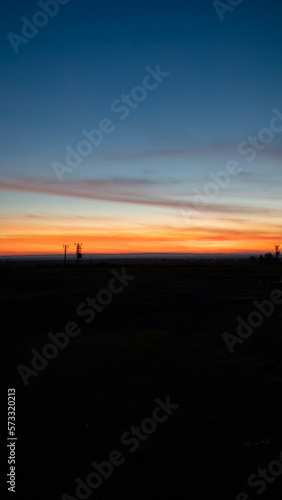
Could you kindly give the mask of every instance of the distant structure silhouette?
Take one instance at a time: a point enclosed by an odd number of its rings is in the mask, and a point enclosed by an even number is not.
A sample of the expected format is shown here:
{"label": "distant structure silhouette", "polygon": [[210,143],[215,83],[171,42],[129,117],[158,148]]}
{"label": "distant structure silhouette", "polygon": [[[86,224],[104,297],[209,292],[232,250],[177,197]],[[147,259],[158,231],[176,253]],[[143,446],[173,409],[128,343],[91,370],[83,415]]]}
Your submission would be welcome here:
{"label": "distant structure silhouette", "polygon": [[73,243],[76,245],[76,249],[77,263],[78,264],[80,258],[81,260],[82,256],[82,243]]}
{"label": "distant structure silhouette", "polygon": [[64,265],[66,265],[66,260],[67,250],[69,247],[69,245],[63,245],[64,251]]}
{"label": "distant structure silhouette", "polygon": [[276,256],[277,258],[280,254],[280,249],[279,251],[280,245],[274,245],[276,254]]}

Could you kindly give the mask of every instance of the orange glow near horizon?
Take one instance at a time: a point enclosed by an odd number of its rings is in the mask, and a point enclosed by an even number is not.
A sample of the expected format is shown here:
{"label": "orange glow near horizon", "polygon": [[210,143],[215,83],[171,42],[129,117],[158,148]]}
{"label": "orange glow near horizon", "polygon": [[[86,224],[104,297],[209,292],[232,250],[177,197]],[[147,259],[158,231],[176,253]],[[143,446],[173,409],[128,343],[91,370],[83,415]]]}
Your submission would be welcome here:
{"label": "orange glow near horizon", "polygon": [[274,252],[274,245],[277,239],[271,234],[258,234],[246,235],[235,230],[222,229],[217,227],[213,231],[209,231],[204,228],[189,228],[184,231],[178,228],[157,227],[129,228],[110,228],[105,229],[89,227],[74,227],[70,228],[62,227],[44,227],[35,225],[36,227],[24,226],[11,228],[7,227],[2,228],[0,241],[1,245],[1,255],[9,256],[16,255],[51,255],[63,253],[63,244],[69,245],[68,253],[75,253],[75,247],[74,242],[83,242],[83,254],[154,253],[224,253],[228,254],[235,253],[259,253]]}
{"label": "orange glow near horizon", "polygon": [[[190,191],[186,192],[185,182],[182,187],[180,179],[169,187],[167,183],[143,181],[131,179],[119,180],[114,178],[107,181],[89,180],[70,181],[61,184],[57,182],[44,180],[42,182],[22,179],[0,185],[2,201],[0,232],[0,256],[22,255],[55,255],[63,254],[63,244],[69,245],[68,253],[75,253],[75,242],[83,242],[82,254],[134,254],[138,253],[225,254],[263,254],[269,252],[274,253],[274,244],[280,244],[281,222],[280,198],[274,194],[270,197],[260,188],[257,193],[257,184],[252,182],[252,176],[242,176],[239,187],[232,183],[231,192],[222,192],[205,207],[194,207]],[[248,200],[241,193],[241,184],[243,191],[249,189],[250,193]],[[187,204],[178,203],[187,197]]]}

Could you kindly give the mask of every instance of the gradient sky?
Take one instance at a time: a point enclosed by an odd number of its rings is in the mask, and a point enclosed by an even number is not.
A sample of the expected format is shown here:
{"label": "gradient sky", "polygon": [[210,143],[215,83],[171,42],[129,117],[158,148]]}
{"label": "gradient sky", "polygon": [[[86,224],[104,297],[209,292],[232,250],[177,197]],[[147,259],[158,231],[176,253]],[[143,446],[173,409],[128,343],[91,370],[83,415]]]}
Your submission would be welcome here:
{"label": "gradient sky", "polygon": [[[212,1],[185,2],[176,0],[135,3],[113,1],[67,0],[36,34],[18,45],[16,54],[11,42],[11,33],[23,36],[24,17],[30,20],[42,7],[35,1],[11,0],[1,7],[1,110],[0,255],[61,253],[63,244],[69,244],[73,252],[75,240],[83,242],[83,253],[178,252],[265,252],[274,250],[273,245],[281,242],[282,120],[282,6],[278,1],[244,0],[231,11],[224,12],[224,21],[220,20]],[[70,172],[66,172],[60,182],[52,166],[56,162],[66,165],[66,145],[74,149],[84,137],[81,130],[97,129],[104,118],[109,118],[115,128]],[[170,73],[144,99],[121,120],[122,113],[113,112],[112,103],[142,84],[149,67],[155,70],[159,63],[161,72]],[[204,206],[195,205],[195,190],[203,192],[211,181],[209,172],[224,171],[231,160],[239,162],[240,172],[230,178],[229,184],[207,200]],[[267,141],[250,162],[251,154],[240,155],[237,146],[259,134]],[[270,127],[274,108],[281,113],[275,120],[276,129],[272,136],[262,130]]]}

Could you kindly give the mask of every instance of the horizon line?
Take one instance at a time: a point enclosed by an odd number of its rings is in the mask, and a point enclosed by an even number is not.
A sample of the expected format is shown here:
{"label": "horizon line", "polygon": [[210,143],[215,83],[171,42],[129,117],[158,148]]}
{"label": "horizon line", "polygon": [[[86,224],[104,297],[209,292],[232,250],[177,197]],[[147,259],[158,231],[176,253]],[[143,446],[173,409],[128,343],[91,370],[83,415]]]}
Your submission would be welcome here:
{"label": "horizon line", "polygon": [[[271,252],[260,251],[258,252],[253,252],[247,251],[249,252],[145,252],[113,253],[88,253],[82,254],[85,260],[90,258],[88,257],[102,258],[123,257],[121,258],[152,257],[160,257],[158,258],[167,257],[183,257],[196,256],[194,257],[219,256],[234,257],[239,256],[246,257],[251,255],[256,256],[265,255],[265,253],[273,253]],[[38,254],[14,254],[6,254],[0,255],[0,259],[15,258],[64,258],[64,254],[60,253],[54,254],[55,253],[45,254],[40,253]],[[68,253],[66,258],[76,258],[76,253]]]}

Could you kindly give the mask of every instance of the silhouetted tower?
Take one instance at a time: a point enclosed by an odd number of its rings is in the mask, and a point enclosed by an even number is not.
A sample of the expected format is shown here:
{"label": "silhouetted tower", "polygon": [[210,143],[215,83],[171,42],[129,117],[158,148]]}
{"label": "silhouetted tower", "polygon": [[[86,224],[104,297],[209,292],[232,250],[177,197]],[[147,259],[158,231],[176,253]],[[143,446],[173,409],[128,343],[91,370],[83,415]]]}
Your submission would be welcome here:
{"label": "silhouetted tower", "polygon": [[280,245],[274,245],[276,253],[276,257],[278,257],[280,254],[280,250],[279,252]]}
{"label": "silhouetted tower", "polygon": [[73,243],[76,245],[76,249],[77,263],[78,264],[80,258],[81,260],[82,256],[82,243]]}
{"label": "silhouetted tower", "polygon": [[67,250],[69,247],[69,245],[63,245],[64,251],[64,265],[66,265],[66,260]]}

